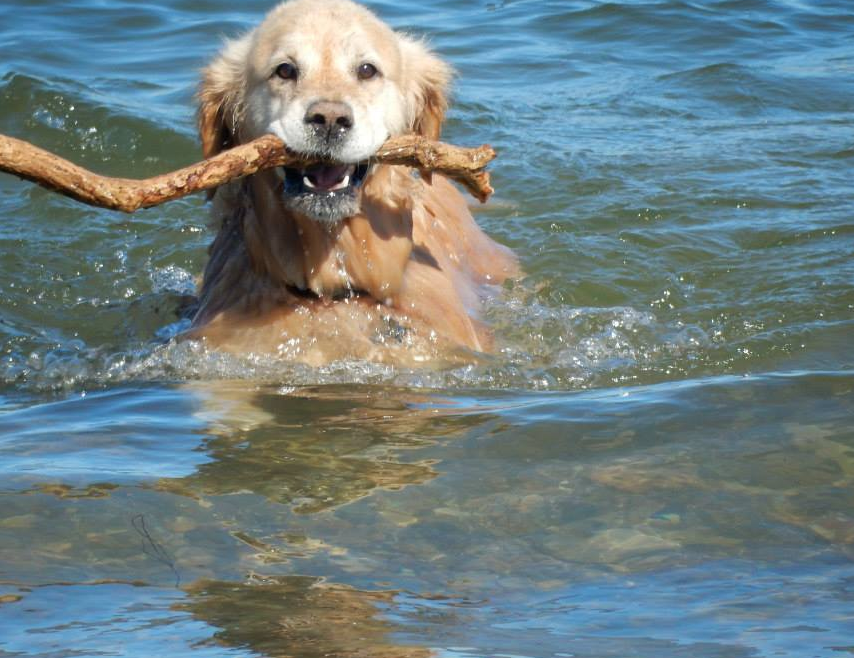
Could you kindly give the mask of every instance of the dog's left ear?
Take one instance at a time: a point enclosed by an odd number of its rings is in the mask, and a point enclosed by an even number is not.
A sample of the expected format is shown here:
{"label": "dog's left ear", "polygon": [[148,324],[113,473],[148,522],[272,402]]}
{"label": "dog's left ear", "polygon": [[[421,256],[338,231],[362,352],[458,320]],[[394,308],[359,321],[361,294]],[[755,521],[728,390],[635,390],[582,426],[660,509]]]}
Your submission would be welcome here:
{"label": "dog's left ear", "polygon": [[452,68],[433,54],[422,41],[401,35],[399,40],[403,62],[404,91],[408,114],[407,118],[410,130],[429,139],[436,140],[440,137],[442,125],[448,105],[447,96],[448,85],[453,74]]}
{"label": "dog's left ear", "polygon": [[203,158],[209,158],[234,145],[231,132],[225,124],[224,115],[225,108],[221,98],[210,94],[200,94],[200,102],[197,117],[199,134],[202,144]]}

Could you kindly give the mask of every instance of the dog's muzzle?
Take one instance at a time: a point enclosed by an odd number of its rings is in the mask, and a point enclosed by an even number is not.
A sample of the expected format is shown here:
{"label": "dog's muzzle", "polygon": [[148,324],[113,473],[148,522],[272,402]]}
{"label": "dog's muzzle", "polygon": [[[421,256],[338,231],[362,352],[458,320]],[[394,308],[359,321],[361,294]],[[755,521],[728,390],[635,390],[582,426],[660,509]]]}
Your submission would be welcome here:
{"label": "dog's muzzle", "polygon": [[354,215],[359,211],[359,189],[369,171],[369,163],[341,163],[338,156],[354,129],[354,117],[352,109],[348,104],[339,101],[319,100],[309,105],[304,116],[304,128],[307,138],[307,154],[321,158],[323,162],[302,168],[284,168],[284,181],[283,192],[286,203],[291,209],[317,221],[333,223]]}

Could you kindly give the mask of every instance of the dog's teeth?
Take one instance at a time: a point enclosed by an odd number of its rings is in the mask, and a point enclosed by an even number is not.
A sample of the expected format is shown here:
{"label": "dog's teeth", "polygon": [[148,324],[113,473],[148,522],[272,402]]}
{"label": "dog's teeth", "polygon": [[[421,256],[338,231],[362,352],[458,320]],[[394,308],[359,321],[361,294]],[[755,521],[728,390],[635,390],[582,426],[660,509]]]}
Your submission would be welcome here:
{"label": "dog's teeth", "polygon": [[316,189],[316,187],[311,181],[308,176],[303,176],[303,185],[308,188],[311,189]]}
{"label": "dog's teeth", "polygon": [[345,175],[345,177],[337,184],[330,190],[334,191],[346,188],[349,185],[350,177],[349,175]]}

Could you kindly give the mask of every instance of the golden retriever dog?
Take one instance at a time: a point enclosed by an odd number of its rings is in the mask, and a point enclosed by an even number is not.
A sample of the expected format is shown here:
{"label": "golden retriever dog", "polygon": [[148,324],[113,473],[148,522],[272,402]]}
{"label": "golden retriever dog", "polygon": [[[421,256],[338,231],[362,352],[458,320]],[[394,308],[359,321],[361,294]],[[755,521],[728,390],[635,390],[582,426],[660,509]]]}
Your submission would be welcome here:
{"label": "golden retriever dog", "polygon": [[191,332],[220,350],[276,355],[314,365],[350,358],[403,364],[471,356],[490,349],[490,334],[476,316],[486,290],[518,272],[513,253],[489,239],[476,224],[461,193],[439,174],[429,182],[406,167],[371,164],[370,158],[389,137],[412,133],[438,139],[447,106],[446,94],[451,70],[420,41],[393,31],[368,10],[347,0],[292,0],[274,8],[256,29],[226,44],[217,58],[205,69],[199,95],[199,127],[205,157],[272,132],[295,151],[321,157],[324,163],[300,169],[274,168],[216,189],[212,206],[219,232],[210,248]]}

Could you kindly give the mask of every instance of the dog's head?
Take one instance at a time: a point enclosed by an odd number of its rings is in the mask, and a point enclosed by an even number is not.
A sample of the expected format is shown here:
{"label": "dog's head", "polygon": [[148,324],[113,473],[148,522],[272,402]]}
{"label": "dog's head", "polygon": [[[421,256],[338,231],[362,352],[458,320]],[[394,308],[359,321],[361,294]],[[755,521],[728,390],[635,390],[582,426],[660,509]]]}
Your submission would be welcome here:
{"label": "dog's head", "polygon": [[414,132],[433,139],[438,138],[446,107],[445,91],[450,75],[449,67],[429,52],[422,42],[392,31],[368,10],[347,0],[292,0],[274,8],[259,27],[239,39],[228,42],[218,58],[205,70],[200,92],[199,124],[205,157],[268,133],[279,136],[291,150],[321,157],[326,162],[303,169],[283,169],[281,173],[284,200],[288,209],[318,221],[334,223],[359,212],[360,186],[370,174],[369,159],[388,137]]}

